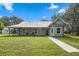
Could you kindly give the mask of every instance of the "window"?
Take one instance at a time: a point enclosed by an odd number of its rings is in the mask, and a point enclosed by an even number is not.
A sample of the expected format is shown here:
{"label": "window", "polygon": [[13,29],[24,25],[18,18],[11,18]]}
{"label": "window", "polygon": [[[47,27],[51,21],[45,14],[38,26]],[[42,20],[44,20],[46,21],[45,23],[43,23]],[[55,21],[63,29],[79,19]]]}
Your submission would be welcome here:
{"label": "window", "polygon": [[26,35],[28,35],[28,32],[26,32]]}
{"label": "window", "polygon": [[35,29],[35,33],[37,33],[37,29]]}
{"label": "window", "polygon": [[60,33],[60,28],[57,28],[57,33]]}
{"label": "window", "polygon": [[53,27],[52,29],[52,34],[53,32]]}

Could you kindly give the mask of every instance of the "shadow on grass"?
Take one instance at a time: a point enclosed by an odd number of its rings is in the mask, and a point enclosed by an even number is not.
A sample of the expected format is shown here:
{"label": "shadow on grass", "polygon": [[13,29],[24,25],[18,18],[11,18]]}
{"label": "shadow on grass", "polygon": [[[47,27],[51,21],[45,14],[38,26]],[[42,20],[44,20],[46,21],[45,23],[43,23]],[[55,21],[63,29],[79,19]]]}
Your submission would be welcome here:
{"label": "shadow on grass", "polygon": [[[64,35],[65,37],[73,39],[79,40],[79,38],[74,38],[74,36],[72,35]],[[77,36],[75,37],[79,37],[79,36]]]}
{"label": "shadow on grass", "polygon": [[[62,39],[67,40],[75,42],[79,42],[79,38],[74,38],[74,36],[70,35],[65,35],[59,38],[64,38]],[[71,36],[72,36],[72,37],[71,38]]]}
{"label": "shadow on grass", "polygon": [[26,35],[28,36],[19,35],[21,36],[13,35],[8,36],[10,35],[1,35],[0,37],[47,37],[45,36],[38,36],[34,35],[36,36],[30,35],[32,36],[28,35],[30,36]]}

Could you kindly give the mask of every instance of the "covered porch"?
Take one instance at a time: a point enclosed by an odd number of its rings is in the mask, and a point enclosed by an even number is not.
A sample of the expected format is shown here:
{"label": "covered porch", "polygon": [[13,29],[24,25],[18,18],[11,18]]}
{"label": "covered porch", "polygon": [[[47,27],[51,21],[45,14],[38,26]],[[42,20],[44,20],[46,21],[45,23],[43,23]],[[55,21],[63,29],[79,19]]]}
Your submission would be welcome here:
{"label": "covered porch", "polygon": [[[11,36],[13,34],[17,36],[34,36],[39,35],[37,36],[45,35],[49,35],[49,31],[48,28],[32,28],[20,27],[21,28],[15,27],[9,27],[9,36]],[[11,29],[12,29],[12,30],[11,31]]]}

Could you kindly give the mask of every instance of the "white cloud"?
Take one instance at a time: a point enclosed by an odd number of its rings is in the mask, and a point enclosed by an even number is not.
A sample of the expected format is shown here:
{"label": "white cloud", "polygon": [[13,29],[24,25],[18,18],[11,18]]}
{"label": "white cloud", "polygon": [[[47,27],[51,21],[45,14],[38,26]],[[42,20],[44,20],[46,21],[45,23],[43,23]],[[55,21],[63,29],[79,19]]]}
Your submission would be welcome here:
{"label": "white cloud", "polygon": [[0,18],[4,17],[0,15]]}
{"label": "white cloud", "polygon": [[64,9],[60,9],[57,14],[63,13],[64,14],[66,10],[63,8]]}
{"label": "white cloud", "polygon": [[56,8],[60,7],[52,3],[49,8],[50,10],[53,9],[58,9]]}
{"label": "white cloud", "polygon": [[13,4],[11,3],[1,3],[0,6],[4,6],[6,10],[7,9],[9,11],[13,11],[15,9],[12,8]]}
{"label": "white cloud", "polygon": [[46,16],[43,16],[42,19],[46,19]]}
{"label": "white cloud", "polygon": [[12,5],[14,4],[10,3],[5,3],[4,5],[7,10],[12,11],[13,11]]}

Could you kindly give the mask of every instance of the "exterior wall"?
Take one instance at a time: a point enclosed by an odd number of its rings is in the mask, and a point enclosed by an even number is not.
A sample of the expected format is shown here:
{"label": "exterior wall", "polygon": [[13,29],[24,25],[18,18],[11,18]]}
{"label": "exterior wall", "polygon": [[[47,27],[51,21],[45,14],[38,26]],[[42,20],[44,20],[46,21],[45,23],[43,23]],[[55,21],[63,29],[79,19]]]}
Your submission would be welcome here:
{"label": "exterior wall", "polygon": [[[57,26],[59,27],[55,26],[53,27],[53,26],[49,28],[46,28],[14,28],[16,29],[15,33],[16,32],[15,34],[19,36],[19,35],[21,36],[24,35],[22,36],[27,36],[30,35],[28,36],[32,35],[43,36],[47,35],[52,36],[63,36],[64,34],[64,27],[59,26],[61,27]],[[60,33],[57,33],[57,28],[60,28]],[[53,33],[52,33],[51,29],[52,31],[52,27],[53,29]],[[36,29],[36,33],[35,30],[35,29]]]}
{"label": "exterior wall", "polygon": [[[63,36],[64,34],[64,26],[66,26],[66,25],[61,19],[57,19],[56,21],[55,19],[55,22],[50,24],[50,36]],[[57,33],[57,28],[60,28],[60,33]],[[53,29],[53,34],[52,31],[52,27]]]}
{"label": "exterior wall", "polygon": [[[47,32],[48,28],[22,28],[18,29],[17,27],[16,35],[26,35],[24,36],[31,35],[35,35],[42,36],[40,35],[45,35],[49,32]],[[36,33],[35,31],[36,29]],[[28,33],[28,34],[27,35],[27,33]]]}
{"label": "exterior wall", "polygon": [[[64,28],[62,27],[54,27],[50,27],[50,36],[63,36],[64,34]],[[57,28],[60,28],[60,33],[57,33]],[[53,34],[52,32],[52,28],[53,28]]]}
{"label": "exterior wall", "polygon": [[9,29],[8,28],[4,28],[2,31],[2,34],[9,34]]}
{"label": "exterior wall", "polygon": [[47,33],[48,29],[46,28],[38,28],[37,31],[37,35],[46,35],[48,32]]}

